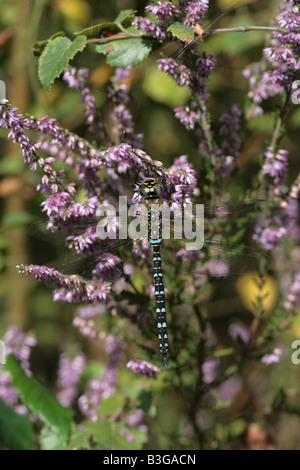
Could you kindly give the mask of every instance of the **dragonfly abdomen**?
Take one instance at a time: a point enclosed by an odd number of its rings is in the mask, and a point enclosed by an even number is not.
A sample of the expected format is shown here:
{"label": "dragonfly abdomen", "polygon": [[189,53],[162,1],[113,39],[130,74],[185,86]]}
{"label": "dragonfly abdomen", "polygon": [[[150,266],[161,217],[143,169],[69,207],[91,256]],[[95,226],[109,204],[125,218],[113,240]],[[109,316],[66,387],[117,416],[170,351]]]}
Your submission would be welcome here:
{"label": "dragonfly abdomen", "polygon": [[162,367],[169,365],[168,352],[168,339],[166,317],[165,296],[163,275],[160,248],[163,242],[162,227],[162,214],[161,210],[162,204],[162,199],[159,197],[163,190],[163,185],[152,178],[147,178],[140,187],[140,193],[143,197],[143,203],[146,207],[147,221],[148,240],[153,250],[153,273],[155,293],[155,299],[156,305],[155,309],[157,322],[158,334]]}
{"label": "dragonfly abdomen", "polygon": [[149,241],[153,248],[153,273],[155,292],[156,310],[155,308],[156,313],[158,333],[161,357],[162,367],[168,367],[169,363],[168,356],[168,340],[166,318],[165,296],[163,275],[162,270],[162,265],[160,253],[160,247],[162,243],[162,239],[158,240],[149,240]]}

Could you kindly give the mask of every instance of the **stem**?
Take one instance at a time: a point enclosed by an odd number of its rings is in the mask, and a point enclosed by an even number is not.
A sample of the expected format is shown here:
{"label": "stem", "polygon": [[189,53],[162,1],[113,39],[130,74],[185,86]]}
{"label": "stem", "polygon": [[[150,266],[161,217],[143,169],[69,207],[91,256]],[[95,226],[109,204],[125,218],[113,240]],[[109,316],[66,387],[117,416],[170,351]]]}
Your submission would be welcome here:
{"label": "stem", "polygon": [[126,33],[128,34],[122,34],[114,35],[110,37],[106,38],[99,38],[89,39],[85,42],[88,44],[92,44],[95,43],[99,44],[103,43],[112,42],[116,40],[123,40],[135,38],[150,39],[156,39],[150,35],[145,35]]}
{"label": "stem", "polygon": [[[279,27],[265,26],[239,26],[241,27],[226,28],[222,28],[218,29],[210,30],[204,33],[204,35],[202,39],[208,36],[216,34],[225,33],[240,32],[261,31],[265,31],[286,33],[287,31],[284,29]],[[87,40],[87,44],[97,43],[102,44],[100,43],[105,43],[112,42],[116,40],[124,40],[134,38],[151,39],[156,40],[156,38],[148,34],[133,34],[128,32],[125,34],[121,34],[113,35],[107,38],[96,38]]]}
{"label": "stem", "polygon": [[265,26],[239,26],[241,27],[224,28],[216,29],[208,31],[204,33],[204,37],[210,35],[223,33],[238,32],[260,31],[264,31],[279,32],[284,33],[288,32],[284,29],[279,27]]}
{"label": "stem", "polygon": [[[286,99],[284,104],[282,108],[278,113],[278,117],[273,134],[271,139],[270,146],[273,152],[274,152],[278,144],[281,137],[281,130],[286,118],[288,114],[288,110],[290,102],[290,93],[286,91]],[[261,170],[258,181],[257,183],[255,192],[258,192],[259,188],[261,187],[263,183],[264,177],[265,176],[262,170]]]}

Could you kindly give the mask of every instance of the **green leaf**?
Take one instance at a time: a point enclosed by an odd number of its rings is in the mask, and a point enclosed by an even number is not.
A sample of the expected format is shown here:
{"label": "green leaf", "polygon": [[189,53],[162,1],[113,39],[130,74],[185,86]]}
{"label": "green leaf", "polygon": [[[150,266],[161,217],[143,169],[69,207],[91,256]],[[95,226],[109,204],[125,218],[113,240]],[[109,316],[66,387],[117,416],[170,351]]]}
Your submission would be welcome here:
{"label": "green leaf", "polygon": [[149,39],[139,38],[129,38],[131,39],[116,40],[112,42],[103,44],[98,44],[96,47],[96,51],[107,55],[107,63],[115,67],[125,67],[129,65],[135,65],[147,58],[151,51],[153,41]]}
{"label": "green leaf", "polygon": [[[89,441],[94,441],[94,448],[104,450],[140,450],[143,443],[147,439],[146,434],[136,429],[129,427],[125,424],[120,422],[116,423],[112,423],[102,420],[95,422],[89,422],[83,425],[86,433],[90,436]],[[120,434],[120,431],[124,429],[134,436],[135,442],[129,442],[124,436]]]}
{"label": "green leaf", "polygon": [[100,32],[104,29],[110,29],[113,35],[121,31],[120,25],[126,26],[131,24],[134,16],[134,11],[131,9],[126,9],[128,10],[121,11],[113,22],[107,22],[94,25],[90,27],[85,28],[78,32],[75,32],[74,35],[75,36],[83,35],[90,38],[93,37],[98,37]]}
{"label": "green leaf", "polygon": [[72,423],[71,428],[70,437],[67,443],[53,430],[46,426],[42,429],[40,433],[39,438],[40,445],[42,450],[71,450],[75,448],[90,449],[90,444],[88,440],[88,435],[82,431],[80,431],[75,423]]}
{"label": "green leaf", "polygon": [[49,42],[58,37],[62,37],[66,35],[65,34],[63,31],[59,31],[51,36],[51,37],[45,40],[33,42],[32,49],[34,54],[39,56],[42,52]]}
{"label": "green leaf", "polygon": [[183,41],[185,41],[189,39],[193,40],[194,36],[194,28],[190,26],[187,26],[179,22],[175,22],[169,26],[167,30],[171,32],[174,36]]}
{"label": "green leaf", "polygon": [[34,450],[34,435],[31,422],[29,418],[25,416],[18,414],[12,409],[6,406],[6,405],[0,398],[0,441],[3,446],[11,450]]}
{"label": "green leaf", "polygon": [[73,33],[76,37],[82,35],[88,37],[98,37],[100,32],[104,29],[110,29],[113,35],[119,32],[120,30],[119,26],[116,23],[112,22],[104,22],[106,23],[101,23],[84,29],[78,32]]}
{"label": "green leaf", "polygon": [[12,385],[19,391],[21,398],[24,403],[32,412],[37,414],[41,420],[51,428],[62,439],[67,440],[69,433],[73,411],[70,409],[63,407],[51,394],[47,389],[34,379],[27,376],[21,367],[20,364],[14,355],[10,354],[6,359],[6,363],[3,367],[12,375]]}
{"label": "green leaf", "polygon": [[106,416],[110,416],[117,412],[121,411],[124,405],[125,405],[126,398],[127,397],[116,394],[111,397],[105,399],[101,401],[101,405],[100,410],[101,416],[106,415]]}
{"label": "green leaf", "polygon": [[51,429],[49,427],[45,426],[41,431],[39,436],[39,440],[40,444],[42,450],[53,450],[58,448],[60,444],[60,440],[59,437],[56,432],[55,432]]}
{"label": "green leaf", "polygon": [[54,81],[68,65],[69,61],[74,57],[76,53],[83,50],[86,44],[86,36],[78,36],[72,41],[66,37],[58,37],[49,42],[43,51],[39,59],[38,68],[38,73],[41,84],[50,93],[51,86]]}
{"label": "green leaf", "polygon": [[134,10],[130,9],[126,9],[126,10],[121,11],[116,18],[115,17],[114,23],[119,24],[117,23],[125,25],[124,24],[124,23],[128,23],[128,27],[130,23],[131,24],[134,17]]}

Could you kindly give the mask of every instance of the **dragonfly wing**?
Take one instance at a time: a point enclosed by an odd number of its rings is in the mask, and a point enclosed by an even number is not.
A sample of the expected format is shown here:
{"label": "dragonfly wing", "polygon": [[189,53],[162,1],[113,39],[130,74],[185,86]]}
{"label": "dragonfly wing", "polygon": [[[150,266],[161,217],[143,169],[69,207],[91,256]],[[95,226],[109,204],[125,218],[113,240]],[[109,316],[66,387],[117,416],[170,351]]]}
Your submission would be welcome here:
{"label": "dragonfly wing", "polygon": [[258,249],[240,244],[222,242],[217,240],[206,240],[202,249],[204,253],[206,261],[202,268],[204,270],[210,274],[217,277],[222,276],[246,273],[249,272],[260,272],[264,271],[272,266],[272,258],[266,253]]}
{"label": "dragonfly wing", "polygon": [[192,268],[198,272],[207,273],[215,277],[219,277],[231,275],[237,275],[250,272],[262,272],[271,267],[273,262],[272,258],[266,253],[258,249],[241,244],[229,243],[216,240],[205,240],[203,246],[200,250],[191,250],[187,249],[187,244],[177,240],[164,240],[162,254],[162,259],[163,265],[173,267],[176,265],[180,266],[180,270],[191,272]]}
{"label": "dragonfly wing", "polygon": [[[79,237],[80,235],[84,236],[89,231],[97,231],[97,226],[103,218],[97,217],[73,217],[75,218],[61,219],[45,219],[31,224],[28,228],[28,233],[31,237],[52,243],[53,245],[65,246],[67,237],[70,236]],[[135,218],[127,216],[127,223],[129,223]],[[110,219],[111,226],[114,226],[114,220],[112,216]]]}
{"label": "dragonfly wing", "polygon": [[63,274],[67,275],[76,274],[87,280],[91,279],[94,277],[102,277],[106,280],[111,280],[112,277],[117,278],[123,273],[122,262],[125,252],[131,253],[134,241],[130,239],[118,240],[113,243],[110,243],[99,248],[90,253],[73,255],[68,257],[64,262],[54,268]]}

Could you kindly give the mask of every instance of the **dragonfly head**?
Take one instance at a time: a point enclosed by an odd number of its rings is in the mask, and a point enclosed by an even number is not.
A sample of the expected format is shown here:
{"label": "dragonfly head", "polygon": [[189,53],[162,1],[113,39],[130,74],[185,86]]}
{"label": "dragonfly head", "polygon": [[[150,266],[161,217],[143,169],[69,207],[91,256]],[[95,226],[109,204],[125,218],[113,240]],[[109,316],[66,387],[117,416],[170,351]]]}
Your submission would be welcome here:
{"label": "dragonfly head", "polygon": [[145,198],[149,199],[150,198],[157,198],[163,191],[163,186],[161,182],[154,178],[146,178],[140,185],[139,189],[139,193]]}

